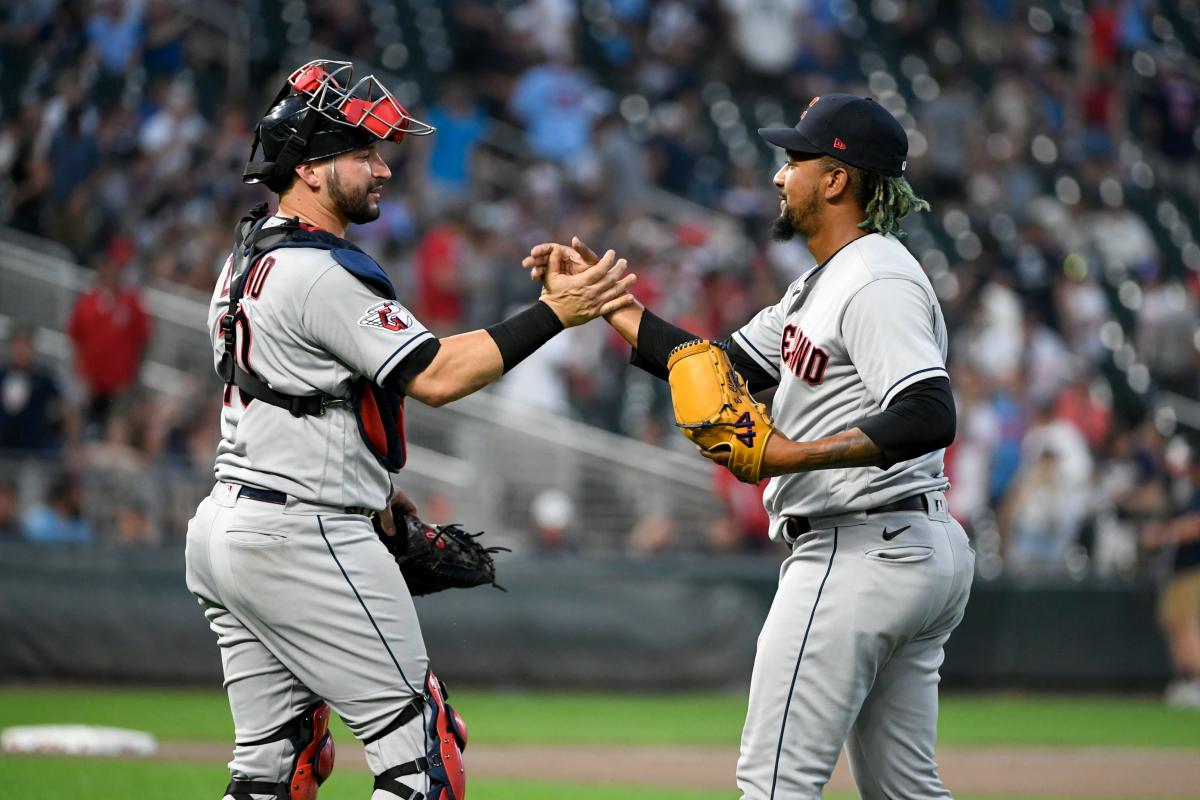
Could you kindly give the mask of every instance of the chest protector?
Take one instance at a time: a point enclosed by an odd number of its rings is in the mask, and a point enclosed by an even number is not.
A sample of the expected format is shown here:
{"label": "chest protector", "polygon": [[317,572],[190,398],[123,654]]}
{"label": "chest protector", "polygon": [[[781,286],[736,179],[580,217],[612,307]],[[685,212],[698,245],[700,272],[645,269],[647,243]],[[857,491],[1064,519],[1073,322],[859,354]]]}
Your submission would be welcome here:
{"label": "chest protector", "polygon": [[252,266],[268,253],[285,248],[305,248],[327,250],[337,263],[366,285],[388,299],[396,300],[397,296],[388,276],[375,260],[349,241],[323,231],[306,229],[295,219],[288,219],[279,225],[266,227],[269,216],[266,204],[260,204],[238,223],[235,233],[235,244],[231,258],[228,310],[219,323],[225,348],[217,371],[226,384],[227,397],[236,387],[245,401],[247,397],[287,410],[295,417],[323,415],[329,407],[351,403],[360,434],[368,449],[384,467],[393,473],[402,468],[406,460],[403,396],[379,386],[365,376],[358,377],[347,397],[336,397],[322,393],[306,395],[289,395],[275,390],[248,368],[248,342],[244,344],[241,360],[237,357],[237,327],[246,321],[240,304]]}

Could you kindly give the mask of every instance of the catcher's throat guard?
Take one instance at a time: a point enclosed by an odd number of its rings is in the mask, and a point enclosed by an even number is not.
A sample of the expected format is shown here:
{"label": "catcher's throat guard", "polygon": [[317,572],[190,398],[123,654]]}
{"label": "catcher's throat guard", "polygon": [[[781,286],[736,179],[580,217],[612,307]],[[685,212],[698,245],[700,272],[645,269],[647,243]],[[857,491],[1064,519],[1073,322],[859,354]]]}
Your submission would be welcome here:
{"label": "catcher's throat guard", "polygon": [[686,437],[706,451],[729,453],[728,469],[742,482],[757,484],[760,480],[767,441],[774,432],[774,426],[765,406],[752,398],[743,379],[734,369],[726,352],[708,340],[696,340],[681,345],[672,351],[668,360],[669,380],[676,423]]}
{"label": "catcher's throat guard", "polygon": [[329,729],[329,705],[319,701],[270,737],[249,744],[263,744],[287,739],[291,741],[295,754],[289,779],[283,783],[249,780],[231,780],[225,793],[236,800],[251,800],[253,795],[272,795],[280,800],[316,800],[318,788],[333,771],[335,756],[334,742]]}
{"label": "catcher's throat guard", "polygon": [[[376,776],[373,788],[389,792],[405,800],[466,800],[466,775],[462,753],[466,749],[468,733],[465,721],[446,700],[448,694],[443,684],[430,669],[427,673],[424,702],[429,708],[430,715],[426,725],[427,739],[432,744],[425,756],[389,769]],[[397,778],[426,772],[429,783],[427,794],[423,794],[399,782]]]}

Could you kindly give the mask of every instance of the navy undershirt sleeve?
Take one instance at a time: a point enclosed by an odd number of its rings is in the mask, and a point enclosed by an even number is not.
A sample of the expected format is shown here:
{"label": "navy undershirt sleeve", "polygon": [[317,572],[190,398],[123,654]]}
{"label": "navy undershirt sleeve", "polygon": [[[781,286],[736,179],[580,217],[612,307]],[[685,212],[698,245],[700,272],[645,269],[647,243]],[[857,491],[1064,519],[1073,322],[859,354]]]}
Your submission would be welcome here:
{"label": "navy undershirt sleeve", "polygon": [[856,424],[882,451],[887,462],[881,467],[886,469],[897,463],[915,458],[949,446],[953,442],[956,429],[956,410],[949,380],[940,376],[915,383],[900,392],[885,410]]}
{"label": "navy undershirt sleeve", "polygon": [[[647,309],[643,313],[638,332],[638,347],[632,351],[630,363],[663,380],[668,378],[667,364],[671,351],[680,345],[701,338],[658,317]],[[778,382],[739,346],[727,338],[714,342],[727,353],[736,371],[746,379],[749,390],[753,394],[764,389],[776,386]]]}
{"label": "navy undershirt sleeve", "polygon": [[428,367],[440,349],[440,342],[435,338],[431,338],[420,344],[391,371],[382,382],[383,387],[399,394],[405,394],[408,383],[418,374]]}

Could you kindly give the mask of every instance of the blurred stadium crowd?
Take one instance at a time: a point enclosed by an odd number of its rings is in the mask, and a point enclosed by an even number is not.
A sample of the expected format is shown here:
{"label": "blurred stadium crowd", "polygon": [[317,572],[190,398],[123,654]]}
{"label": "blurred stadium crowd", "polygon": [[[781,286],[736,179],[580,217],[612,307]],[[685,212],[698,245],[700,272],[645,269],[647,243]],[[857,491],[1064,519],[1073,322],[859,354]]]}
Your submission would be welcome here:
{"label": "blurred stadium crowd", "polygon": [[[351,59],[382,76],[416,115],[439,128],[434,138],[397,146],[382,218],[351,235],[388,267],[414,313],[441,334],[491,324],[535,292],[517,263],[532,243],[575,235],[628,256],[640,277],[637,292],[656,312],[702,335],[725,336],[812,264],[802,244],[767,241],[778,198],[770,181],[779,157],[756,138],[757,126],[792,124],[810,97],[834,90],[874,95],[910,130],[909,179],[934,210],[909,222],[908,245],[932,277],[951,329],[952,380],[959,402],[959,434],[947,460],[953,510],[975,533],[983,572],[1135,576],[1171,561],[1178,569],[1200,566],[1199,543],[1177,547],[1200,507],[1200,383],[1200,3],[1105,0],[862,0],[334,0],[188,4],[159,0],[13,0],[0,9],[0,224],[58,242],[98,276],[66,324],[76,357],[69,377],[36,357],[31,336],[12,325],[0,378],[0,446],[9,457],[0,484],[0,536],[141,543],[180,539],[183,520],[152,518],[141,475],[159,470],[209,471],[216,433],[216,383],[181,401],[139,387],[136,369],[153,332],[140,291],[151,286],[207,300],[237,217],[265,195],[240,183],[254,122],[289,68],[315,56]],[[645,440],[675,446],[664,387],[624,367],[628,348],[597,323],[561,336],[499,384],[498,391],[541,409]],[[718,480],[729,514],[707,535],[674,539],[677,547],[758,547],[765,530],[755,488]],[[20,481],[22,457],[58,458],[67,470],[31,490]],[[130,498],[102,518],[80,514],[81,480],[90,492]]]}

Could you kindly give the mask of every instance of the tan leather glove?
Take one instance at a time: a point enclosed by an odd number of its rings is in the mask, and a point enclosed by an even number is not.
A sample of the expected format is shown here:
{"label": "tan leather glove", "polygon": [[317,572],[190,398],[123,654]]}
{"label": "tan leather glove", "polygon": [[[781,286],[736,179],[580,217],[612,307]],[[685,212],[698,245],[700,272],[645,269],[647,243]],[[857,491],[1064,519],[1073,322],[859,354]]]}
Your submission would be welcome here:
{"label": "tan leather glove", "polygon": [[705,450],[731,453],[727,467],[738,479],[756,485],[761,480],[761,468],[767,441],[775,429],[764,405],[755,401],[749,393],[744,380],[734,370],[726,353],[708,340],[697,340],[679,346],[671,353],[668,361],[669,379],[677,427],[693,442]]}

